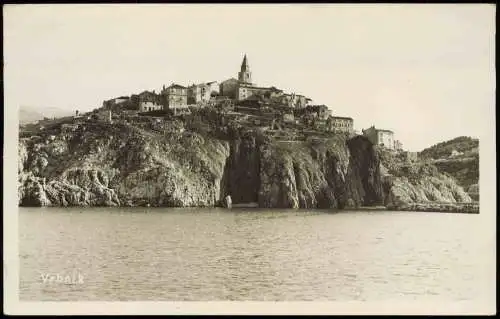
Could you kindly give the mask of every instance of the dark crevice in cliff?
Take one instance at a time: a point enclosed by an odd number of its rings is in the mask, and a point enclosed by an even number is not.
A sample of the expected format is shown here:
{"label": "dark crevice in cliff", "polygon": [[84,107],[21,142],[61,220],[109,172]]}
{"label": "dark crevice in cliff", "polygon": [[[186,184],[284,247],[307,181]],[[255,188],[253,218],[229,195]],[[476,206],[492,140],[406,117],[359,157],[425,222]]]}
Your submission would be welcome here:
{"label": "dark crevice in cliff", "polygon": [[350,170],[357,178],[353,179],[361,182],[361,188],[358,190],[362,191],[361,197],[362,201],[362,205],[370,206],[377,205],[383,205],[384,199],[384,195],[382,185],[379,159],[372,143],[366,138],[362,136],[358,136],[349,140],[347,143],[350,153]]}
{"label": "dark crevice in cliff", "polygon": [[258,194],[260,182],[260,155],[259,144],[253,135],[248,135],[230,142],[230,155],[226,162],[221,185],[221,199],[227,195],[231,196],[232,204],[258,202]]}
{"label": "dark crevice in cliff", "polygon": [[343,208],[345,205],[345,192],[346,194],[345,186],[345,182],[342,178],[342,175],[338,173],[341,172],[340,165],[340,161],[337,154],[328,151],[326,152],[325,171],[325,177],[330,188],[332,192],[331,196],[333,197],[334,207],[339,208]]}

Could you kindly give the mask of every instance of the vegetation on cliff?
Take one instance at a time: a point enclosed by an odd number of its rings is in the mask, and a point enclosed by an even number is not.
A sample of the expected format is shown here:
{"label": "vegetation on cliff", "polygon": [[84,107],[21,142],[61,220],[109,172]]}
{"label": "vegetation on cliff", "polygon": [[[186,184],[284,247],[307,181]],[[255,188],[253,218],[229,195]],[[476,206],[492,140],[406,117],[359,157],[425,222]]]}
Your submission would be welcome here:
{"label": "vegetation on cliff", "polygon": [[462,154],[456,154],[460,157],[465,157],[474,156],[478,154],[479,144],[479,140],[475,138],[465,136],[461,136],[453,139],[436,144],[432,146],[421,151],[420,154],[423,158],[440,159],[449,158],[453,151],[455,151]]}
{"label": "vegetation on cliff", "polygon": [[20,168],[20,205],[152,205],[175,206],[213,206],[219,195],[219,181],[222,176],[225,162],[229,149],[227,143],[202,136],[193,132],[172,133],[167,135],[162,135],[127,124],[118,123],[110,124],[96,122],[83,125],[72,133],[46,132],[42,136],[21,139],[20,152],[21,161]]}
{"label": "vegetation on cliff", "polygon": [[380,158],[385,194],[385,205],[394,208],[403,208],[409,204],[423,204],[432,202],[445,203],[469,203],[472,201],[470,197],[461,186],[457,185],[455,179],[448,175],[441,172],[432,162],[425,160],[419,160],[413,161],[404,156],[404,153],[396,153],[388,151],[382,148],[377,148],[377,153]]}
{"label": "vegetation on cliff", "polygon": [[479,200],[479,140],[471,137],[462,136],[451,140],[440,143],[425,149],[419,154],[422,158],[430,160],[441,172],[448,174],[457,180],[458,184],[468,191],[469,195],[475,200]]}

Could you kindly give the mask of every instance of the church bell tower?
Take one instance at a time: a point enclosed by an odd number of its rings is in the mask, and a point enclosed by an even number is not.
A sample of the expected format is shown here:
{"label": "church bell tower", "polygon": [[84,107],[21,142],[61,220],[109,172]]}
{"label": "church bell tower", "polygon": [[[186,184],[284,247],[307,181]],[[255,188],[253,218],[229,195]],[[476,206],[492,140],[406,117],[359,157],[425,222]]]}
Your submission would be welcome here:
{"label": "church bell tower", "polygon": [[250,68],[248,63],[246,54],[245,54],[241,65],[241,69],[239,73],[238,74],[238,80],[243,83],[248,84],[252,84]]}

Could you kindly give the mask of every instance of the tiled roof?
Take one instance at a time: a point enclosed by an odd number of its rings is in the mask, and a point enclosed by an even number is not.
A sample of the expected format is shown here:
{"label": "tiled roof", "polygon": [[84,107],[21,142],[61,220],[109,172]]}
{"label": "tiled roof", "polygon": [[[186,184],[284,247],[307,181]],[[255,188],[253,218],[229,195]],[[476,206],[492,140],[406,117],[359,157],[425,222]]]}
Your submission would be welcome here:
{"label": "tiled roof", "polygon": [[245,88],[265,90],[276,91],[283,92],[283,90],[278,89],[274,87],[260,87],[247,84],[241,84],[240,87],[245,87]]}
{"label": "tiled roof", "polygon": [[372,125],[370,128],[366,129],[367,130],[372,129],[376,131],[377,132],[383,132],[394,133],[393,131],[384,129],[380,129],[374,128],[376,127]]}
{"label": "tiled roof", "polygon": [[185,89],[187,88],[181,85],[177,84],[175,84],[175,83],[171,85],[167,88],[178,88]]}
{"label": "tiled roof", "polygon": [[238,80],[234,78],[230,78],[228,79],[223,81],[222,83],[224,83],[230,81],[234,81],[238,82]]}
{"label": "tiled roof", "polygon": [[147,90],[142,92],[138,95],[140,96],[149,95],[153,95],[154,93],[150,91]]}

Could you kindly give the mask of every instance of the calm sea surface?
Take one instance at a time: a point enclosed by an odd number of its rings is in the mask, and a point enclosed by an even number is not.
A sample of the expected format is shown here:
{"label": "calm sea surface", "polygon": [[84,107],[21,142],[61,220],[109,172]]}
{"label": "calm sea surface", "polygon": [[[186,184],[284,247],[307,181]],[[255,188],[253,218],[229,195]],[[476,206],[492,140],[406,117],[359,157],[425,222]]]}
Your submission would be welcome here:
{"label": "calm sea surface", "polygon": [[371,211],[334,213],[324,211],[260,210],[112,208],[19,208],[20,300],[101,301],[220,301],[224,300],[297,301],[338,301],[359,300],[376,301],[400,299],[479,300],[490,297],[495,288],[491,258],[495,243],[494,235],[484,231],[485,223],[481,215]]}

